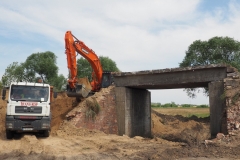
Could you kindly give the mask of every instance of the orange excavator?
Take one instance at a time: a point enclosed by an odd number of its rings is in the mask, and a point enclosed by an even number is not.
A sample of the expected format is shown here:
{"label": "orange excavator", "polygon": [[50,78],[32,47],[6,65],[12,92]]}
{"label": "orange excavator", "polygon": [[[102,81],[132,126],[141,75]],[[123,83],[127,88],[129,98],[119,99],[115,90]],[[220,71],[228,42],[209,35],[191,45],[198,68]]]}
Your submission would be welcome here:
{"label": "orange excavator", "polygon": [[[65,35],[65,53],[66,53],[69,72],[69,77],[67,87],[67,96],[70,97],[76,97],[78,100],[83,97],[86,97],[94,93],[99,91],[101,88],[105,88],[111,85],[112,81],[110,72],[103,72],[102,66],[98,57],[94,52],[93,50],[89,48],[81,41],[76,38],[71,32],[72,31],[67,31]],[[92,73],[92,80],[90,83],[87,77],[83,78],[79,78],[77,75],[77,54],[79,54],[85,58],[90,64],[93,70]]]}

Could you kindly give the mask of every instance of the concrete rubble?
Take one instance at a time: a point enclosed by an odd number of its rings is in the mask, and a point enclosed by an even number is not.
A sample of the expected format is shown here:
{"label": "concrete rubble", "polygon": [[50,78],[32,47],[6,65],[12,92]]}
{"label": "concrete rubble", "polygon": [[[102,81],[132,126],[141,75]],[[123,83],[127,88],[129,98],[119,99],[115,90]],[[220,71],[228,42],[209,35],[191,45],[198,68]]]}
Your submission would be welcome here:
{"label": "concrete rubble", "polygon": [[226,108],[222,114],[223,119],[222,120],[222,132],[224,133],[218,133],[216,137],[217,138],[215,138],[211,140],[205,140],[205,145],[213,143],[217,143],[222,142],[227,143],[231,143],[233,136],[238,136],[240,133],[240,74],[236,69],[232,67],[228,67],[227,70],[227,78],[224,79],[224,92],[221,98],[225,100],[226,104]]}
{"label": "concrete rubble", "polygon": [[227,73],[227,78],[224,79],[225,92],[224,95],[226,99],[226,112],[227,130],[229,135],[234,135],[239,134],[240,129],[239,125],[240,127],[240,80],[239,76],[240,74],[237,70],[233,68],[234,69],[228,70],[232,72]]}

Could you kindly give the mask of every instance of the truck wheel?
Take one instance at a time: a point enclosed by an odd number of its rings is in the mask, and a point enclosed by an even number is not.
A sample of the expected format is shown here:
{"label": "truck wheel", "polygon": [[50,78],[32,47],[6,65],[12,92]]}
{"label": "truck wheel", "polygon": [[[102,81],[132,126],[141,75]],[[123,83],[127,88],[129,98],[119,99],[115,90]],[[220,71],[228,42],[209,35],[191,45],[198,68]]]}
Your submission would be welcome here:
{"label": "truck wheel", "polygon": [[49,137],[50,133],[50,131],[48,130],[44,130],[43,133],[44,138],[45,137]]}
{"label": "truck wheel", "polygon": [[12,139],[13,137],[13,131],[7,130],[6,131],[6,138],[8,139]]}

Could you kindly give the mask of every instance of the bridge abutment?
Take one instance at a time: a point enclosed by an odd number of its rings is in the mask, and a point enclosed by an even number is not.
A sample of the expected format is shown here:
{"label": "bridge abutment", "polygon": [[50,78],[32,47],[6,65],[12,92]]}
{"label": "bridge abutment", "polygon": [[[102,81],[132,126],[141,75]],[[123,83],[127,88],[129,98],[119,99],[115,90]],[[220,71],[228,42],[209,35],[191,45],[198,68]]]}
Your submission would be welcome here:
{"label": "bridge abutment", "polygon": [[119,135],[123,135],[124,134],[130,137],[138,136],[147,137],[151,137],[151,95],[149,91],[145,89],[140,89],[124,87],[116,87],[116,101],[118,108],[117,110],[118,114],[118,123]]}
{"label": "bridge abutment", "polygon": [[209,92],[209,96],[210,114],[210,130],[212,137],[214,137],[218,134],[216,133],[222,133],[226,132],[225,127],[222,127],[222,124],[226,124],[226,122],[223,122],[224,118],[225,109],[226,109],[225,99],[223,95],[224,93],[224,82],[222,81],[213,81],[215,82],[211,82],[208,84]]}

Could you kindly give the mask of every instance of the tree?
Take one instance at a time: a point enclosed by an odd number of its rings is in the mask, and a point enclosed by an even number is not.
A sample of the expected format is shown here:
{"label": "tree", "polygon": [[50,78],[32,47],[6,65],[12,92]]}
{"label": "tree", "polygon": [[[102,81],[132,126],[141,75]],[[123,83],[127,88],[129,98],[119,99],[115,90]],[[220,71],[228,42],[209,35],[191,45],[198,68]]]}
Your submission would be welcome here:
{"label": "tree", "polygon": [[3,76],[2,77],[1,81],[3,86],[9,86],[12,81],[14,81],[18,82],[24,80],[26,78],[24,74],[23,75],[24,71],[24,64],[22,63],[14,62],[8,66],[7,67],[5,70],[5,72]]}
{"label": "tree", "polygon": [[[3,85],[1,81],[0,82],[0,92],[1,90],[3,87]],[[0,93],[0,94],[1,94],[2,93]]]}
{"label": "tree", "polygon": [[[26,74],[33,73],[37,74],[42,78],[44,82],[51,83],[52,76],[53,77],[57,77],[58,69],[57,65],[56,64],[56,58],[55,54],[49,51],[45,52],[39,53],[34,53],[28,57],[27,58],[24,64],[24,66],[26,70]],[[35,76],[36,78],[36,75]]]}
{"label": "tree", "polygon": [[[240,70],[240,42],[228,37],[214,37],[206,41],[196,40],[190,45],[183,60],[180,64],[180,67],[196,66],[201,65],[217,64],[220,63],[228,64]],[[187,88],[189,89],[186,89],[188,96],[193,98],[196,96],[195,91],[196,93],[196,89],[192,88]],[[208,95],[208,91],[206,87],[204,92],[207,96]]]}
{"label": "tree", "polygon": [[88,77],[90,79],[91,77],[92,69],[90,64],[85,58],[81,57],[81,58],[77,60],[77,76],[82,78],[83,77]]}
{"label": "tree", "polygon": [[1,81],[2,82],[4,86],[8,86],[13,81],[15,81],[36,82],[39,76],[42,78],[45,83],[49,83],[50,85],[54,86],[55,91],[63,90],[63,87],[66,83],[66,78],[62,75],[58,75],[58,68],[56,64],[56,58],[55,54],[49,51],[46,52],[36,53],[31,54],[29,57],[28,56],[25,62],[23,63],[14,62],[7,67]]}
{"label": "tree", "polygon": [[52,77],[50,81],[51,81],[51,85],[54,86],[54,91],[60,91],[65,90],[67,82],[67,80],[62,74],[58,75],[60,76]]}
{"label": "tree", "polygon": [[189,46],[188,51],[186,51],[186,54],[183,61],[180,63],[180,67],[196,66],[201,65],[207,65],[211,64],[224,63],[229,64],[236,68],[240,71],[240,42],[228,37],[213,37],[207,41],[203,41],[199,40],[195,41]]}
{"label": "tree", "polygon": [[112,72],[116,72],[120,71],[117,67],[116,63],[111,59],[109,57],[99,56],[100,61],[102,65],[103,70],[106,71]]}
{"label": "tree", "polygon": [[34,53],[27,58],[24,64],[25,68],[25,74],[30,75],[28,74],[34,73],[34,76],[36,80],[37,78],[35,77],[39,76],[42,78],[45,83],[49,83],[50,85],[54,86],[54,90],[57,91],[63,90],[66,83],[66,78],[62,75],[58,75],[58,68],[56,64],[56,61],[57,57],[53,52],[47,51],[48,52]]}
{"label": "tree", "polygon": [[[77,60],[77,67],[78,77],[89,77],[87,78],[91,79],[92,69],[91,65],[90,64],[85,58],[81,57],[81,58]],[[103,71],[116,72],[120,71],[117,67],[116,63],[111,59],[109,57],[99,56],[99,59],[103,69]]]}

